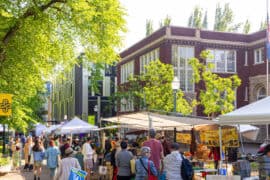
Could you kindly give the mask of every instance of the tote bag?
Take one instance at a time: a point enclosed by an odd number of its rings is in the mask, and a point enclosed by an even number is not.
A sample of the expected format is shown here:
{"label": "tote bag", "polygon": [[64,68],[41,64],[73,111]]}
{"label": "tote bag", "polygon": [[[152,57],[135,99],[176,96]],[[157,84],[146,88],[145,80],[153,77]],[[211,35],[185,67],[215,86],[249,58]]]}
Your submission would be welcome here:
{"label": "tote bag", "polygon": [[70,172],[69,179],[67,180],[84,180],[87,175],[87,172],[84,171],[76,168],[72,168]]}

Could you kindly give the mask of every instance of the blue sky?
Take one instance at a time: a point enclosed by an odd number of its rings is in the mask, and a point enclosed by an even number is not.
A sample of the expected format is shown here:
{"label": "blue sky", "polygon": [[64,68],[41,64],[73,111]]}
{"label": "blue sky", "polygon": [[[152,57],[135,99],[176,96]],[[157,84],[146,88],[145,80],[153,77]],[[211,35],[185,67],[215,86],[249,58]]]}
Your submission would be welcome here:
{"label": "blue sky", "polygon": [[266,0],[120,0],[122,6],[126,9],[128,16],[126,16],[127,26],[128,31],[125,35],[124,45],[122,49],[123,50],[129,47],[140,40],[145,37],[145,25],[146,19],[152,19],[154,24],[154,29],[158,29],[160,20],[165,18],[168,14],[172,19],[172,25],[181,26],[187,26],[188,17],[189,17],[194,7],[198,4],[204,11],[207,10],[208,12],[208,28],[211,29],[213,28],[215,9],[217,3],[224,4],[229,3],[234,12],[235,18],[235,23],[244,22],[248,18],[251,22],[251,32],[257,31],[259,29],[261,21],[266,18]]}

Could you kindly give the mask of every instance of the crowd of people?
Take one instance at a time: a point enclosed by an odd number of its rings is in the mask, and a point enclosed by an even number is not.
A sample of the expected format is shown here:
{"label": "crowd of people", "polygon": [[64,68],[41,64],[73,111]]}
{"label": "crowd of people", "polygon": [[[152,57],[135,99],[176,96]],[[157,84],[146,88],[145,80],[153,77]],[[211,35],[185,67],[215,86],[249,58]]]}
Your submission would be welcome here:
{"label": "crowd of people", "polygon": [[77,138],[72,142],[72,139],[68,137],[64,137],[60,139],[58,136],[52,137],[34,137],[30,136],[26,138],[23,136],[18,136],[14,139],[11,139],[9,148],[13,163],[14,170],[19,170],[23,158],[25,163],[23,169],[26,171],[32,171],[34,175],[34,180],[40,180],[41,175],[42,171],[42,166],[43,160],[46,160],[48,169],[50,170],[50,179],[65,180],[69,179],[70,172],[72,168],[82,169],[87,172],[86,180],[89,180],[92,173],[93,163],[95,151],[91,144],[91,137],[86,137],[84,140]]}
{"label": "crowd of people", "polygon": [[[74,168],[81,169],[87,172],[86,180],[89,180],[93,172],[94,163],[97,162],[97,148],[93,145],[91,137],[70,139],[70,137],[65,137],[59,138],[58,136],[52,137],[26,137],[22,136],[11,140],[10,151],[13,161],[14,170],[20,167],[23,157],[25,161],[24,170],[33,172],[34,176],[34,180],[40,180],[42,169],[42,163],[44,159],[46,160],[48,169],[50,170],[50,179],[68,180],[71,169]],[[120,139],[116,137],[113,139],[108,139],[105,143],[105,147],[102,160],[99,165],[104,164],[109,161],[113,168],[113,175],[112,180],[129,180],[133,179],[138,180],[144,180],[146,177],[151,176],[155,178],[164,176],[166,174],[167,179],[172,180],[181,180],[181,171],[182,157],[179,151],[179,144],[173,143],[169,146],[166,142],[163,137],[156,133],[155,129],[149,129],[149,139],[141,143],[135,142],[131,143],[126,139]]]}

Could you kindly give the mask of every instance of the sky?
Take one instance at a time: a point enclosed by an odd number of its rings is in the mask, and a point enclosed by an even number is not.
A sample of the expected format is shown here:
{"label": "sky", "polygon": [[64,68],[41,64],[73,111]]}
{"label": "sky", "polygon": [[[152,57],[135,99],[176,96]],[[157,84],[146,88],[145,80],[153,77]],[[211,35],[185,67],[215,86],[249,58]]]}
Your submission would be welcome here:
{"label": "sky", "polygon": [[203,11],[207,10],[208,14],[208,29],[213,29],[214,20],[216,4],[219,3],[223,6],[225,3],[229,3],[234,13],[234,22],[236,23],[245,22],[247,18],[251,23],[251,33],[259,30],[261,21],[266,19],[266,0],[120,0],[120,2],[125,9],[126,9],[127,15],[125,18],[127,23],[127,28],[128,32],[124,36],[124,44],[122,50],[126,49],[145,37],[145,26],[147,18],[153,21],[154,30],[158,30],[160,20],[165,18],[167,15],[171,17],[172,20],[171,25],[178,26],[187,26],[188,19],[193,9],[196,5],[200,6],[203,10]]}

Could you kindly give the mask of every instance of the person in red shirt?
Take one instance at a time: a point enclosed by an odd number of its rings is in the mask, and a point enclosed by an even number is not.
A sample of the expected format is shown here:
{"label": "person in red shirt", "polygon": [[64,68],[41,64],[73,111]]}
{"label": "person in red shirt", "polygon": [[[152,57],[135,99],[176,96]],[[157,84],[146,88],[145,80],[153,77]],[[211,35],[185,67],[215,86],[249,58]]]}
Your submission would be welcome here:
{"label": "person in red shirt", "polygon": [[215,164],[215,169],[218,169],[218,163],[220,160],[220,148],[218,147],[212,147],[210,153],[209,154],[209,158],[212,159],[213,157]]}
{"label": "person in red shirt", "polygon": [[149,140],[148,140],[143,143],[143,146],[146,146],[150,148],[151,150],[151,155],[149,159],[152,160],[157,170],[160,172],[163,171],[160,168],[160,164],[163,164],[163,156],[164,158],[163,152],[163,148],[161,142],[159,140],[155,139],[156,133],[157,132],[153,129],[149,129]]}

